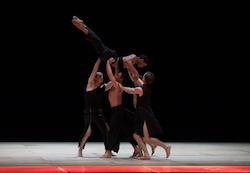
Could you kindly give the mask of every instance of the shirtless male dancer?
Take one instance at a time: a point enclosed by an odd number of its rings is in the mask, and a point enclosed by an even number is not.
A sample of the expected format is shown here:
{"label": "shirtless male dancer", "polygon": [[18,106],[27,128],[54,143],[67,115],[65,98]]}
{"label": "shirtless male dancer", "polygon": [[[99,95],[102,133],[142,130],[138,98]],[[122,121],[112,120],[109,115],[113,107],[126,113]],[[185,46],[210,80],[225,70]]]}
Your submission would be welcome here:
{"label": "shirtless male dancer", "polygon": [[163,142],[153,136],[163,133],[159,123],[155,117],[154,113],[152,109],[150,101],[151,99],[151,88],[150,84],[152,84],[153,83],[155,78],[153,73],[151,72],[146,72],[143,76],[142,80],[144,85],[140,87],[131,88],[129,87],[124,87],[121,85],[119,85],[124,91],[130,94],[137,94],[137,103],[135,117],[136,118],[135,123],[135,131],[134,135],[133,135],[139,146],[143,151],[144,152],[144,156],[137,158],[140,160],[150,160],[150,156],[147,150],[146,146],[144,142],[145,142],[152,145],[159,146],[163,147],[166,151],[167,159],[170,155],[170,151],[171,147],[170,145],[165,145]]}
{"label": "shirtless male dancer", "polygon": [[91,133],[91,123],[94,122],[97,124],[102,134],[102,137],[104,141],[105,147],[106,147],[108,140],[108,135],[109,127],[106,119],[102,113],[102,111],[100,107],[100,103],[103,93],[108,90],[112,87],[112,83],[111,82],[103,84],[103,76],[102,72],[98,72],[98,70],[101,60],[99,57],[94,66],[91,74],[89,78],[88,79],[87,88],[86,86],[85,100],[84,121],[84,131],[80,138],[79,142],[79,146],[78,157],[82,157],[82,151],[84,148],[86,142]]}
{"label": "shirtless male dancer", "polygon": [[[135,64],[139,67],[142,68],[148,65],[148,57],[144,55],[140,55],[138,58],[135,54],[132,54],[128,56],[118,57],[118,56],[115,50],[111,49],[104,45],[99,37],[89,28],[84,24],[82,20],[75,16],[73,16],[72,23],[79,29],[85,33],[85,39],[91,42],[93,45],[98,55],[98,57],[100,57],[103,62],[106,62],[109,58],[113,57],[115,60],[112,64],[113,67],[121,69],[129,67],[126,65],[128,64],[132,65],[130,67],[134,74],[138,74],[137,70],[135,69],[133,65]],[[138,79],[138,75],[135,75],[133,80],[137,80]]]}
{"label": "shirtless male dancer", "polygon": [[[106,151],[102,158],[111,158],[112,154],[111,151],[118,152],[119,148],[120,140],[120,134],[123,134],[126,139],[132,144],[134,148],[134,152],[132,156],[130,157],[135,157],[137,154],[141,156],[142,156],[142,152],[138,147],[136,142],[133,137],[133,128],[131,128],[131,123],[124,126],[124,118],[126,118],[127,110],[122,105],[122,95],[123,91],[119,86],[119,84],[122,84],[124,79],[123,74],[115,69],[115,74],[114,76],[111,69],[111,65],[115,60],[112,58],[108,59],[106,65],[106,70],[109,78],[113,86],[112,87],[109,92],[108,98],[110,103],[111,109],[110,133],[109,140],[106,147]],[[133,113],[131,111],[132,115],[133,117]]]}

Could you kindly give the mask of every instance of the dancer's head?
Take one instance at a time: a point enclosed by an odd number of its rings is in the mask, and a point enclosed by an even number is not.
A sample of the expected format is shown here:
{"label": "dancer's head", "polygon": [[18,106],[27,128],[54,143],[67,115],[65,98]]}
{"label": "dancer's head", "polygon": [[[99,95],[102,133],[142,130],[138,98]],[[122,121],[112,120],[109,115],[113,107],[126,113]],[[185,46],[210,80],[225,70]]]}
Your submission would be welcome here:
{"label": "dancer's head", "polygon": [[154,74],[152,72],[148,71],[143,75],[143,79],[142,79],[145,84],[152,84],[154,82],[155,78]]}
{"label": "dancer's head", "polygon": [[102,72],[98,70],[95,77],[95,82],[97,85],[101,85],[103,82],[103,73]]}
{"label": "dancer's head", "polygon": [[139,58],[139,60],[137,64],[138,67],[142,68],[146,66],[147,66],[148,62],[148,57],[145,55],[140,55]]}
{"label": "dancer's head", "polygon": [[115,73],[115,76],[114,74],[116,81],[117,81],[122,84],[125,84],[127,82],[128,76],[127,71],[126,73],[125,69],[122,69],[117,72],[119,73]]}

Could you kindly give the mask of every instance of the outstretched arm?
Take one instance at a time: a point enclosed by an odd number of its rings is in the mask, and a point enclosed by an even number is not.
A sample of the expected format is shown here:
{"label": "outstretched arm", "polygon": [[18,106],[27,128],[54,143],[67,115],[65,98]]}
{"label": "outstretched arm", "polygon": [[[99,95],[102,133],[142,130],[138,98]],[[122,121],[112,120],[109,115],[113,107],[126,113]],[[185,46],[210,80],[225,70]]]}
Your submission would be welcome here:
{"label": "outstretched arm", "polygon": [[111,59],[107,60],[106,67],[107,74],[111,82],[114,87],[118,87],[118,83],[115,78],[111,69],[111,63],[115,61],[114,58],[109,58]]}
{"label": "outstretched arm", "polygon": [[124,87],[122,86],[123,91],[127,92],[129,94],[137,94],[141,97],[143,95],[143,91],[141,87],[132,88],[128,87]]}

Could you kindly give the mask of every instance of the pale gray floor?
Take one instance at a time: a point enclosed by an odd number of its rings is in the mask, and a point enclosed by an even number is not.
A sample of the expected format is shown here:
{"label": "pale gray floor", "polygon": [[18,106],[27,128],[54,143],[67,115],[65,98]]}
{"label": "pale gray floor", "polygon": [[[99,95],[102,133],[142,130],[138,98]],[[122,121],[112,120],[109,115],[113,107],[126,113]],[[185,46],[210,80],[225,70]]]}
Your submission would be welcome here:
{"label": "pale gray floor", "polygon": [[[121,143],[120,150],[116,156],[111,159],[102,159],[98,157],[105,153],[103,143],[95,142],[97,143],[88,142],[83,153],[84,157],[81,158],[77,157],[78,148],[77,147],[77,143],[55,142],[35,142],[33,143],[27,142],[14,143],[2,142],[0,145],[0,166],[95,166],[100,165],[98,166],[139,165],[212,165],[225,165],[246,166],[250,165],[250,143],[191,143],[175,142],[167,143],[172,146],[171,155],[167,160],[165,152],[161,147],[157,147],[154,156],[152,156],[151,160],[143,161],[135,159],[130,159],[129,157],[133,152],[132,146],[128,143]],[[147,145],[149,152],[152,150]]]}

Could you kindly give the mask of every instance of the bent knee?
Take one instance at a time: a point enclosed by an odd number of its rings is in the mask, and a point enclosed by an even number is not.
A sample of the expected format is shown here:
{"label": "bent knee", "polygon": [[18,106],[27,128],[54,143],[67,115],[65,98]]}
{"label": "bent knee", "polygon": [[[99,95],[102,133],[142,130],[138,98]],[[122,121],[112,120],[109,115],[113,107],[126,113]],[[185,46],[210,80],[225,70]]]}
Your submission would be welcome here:
{"label": "bent knee", "polygon": [[133,137],[136,138],[141,137],[137,134],[135,133],[134,132]]}
{"label": "bent knee", "polygon": [[143,137],[143,141],[147,143],[151,140],[147,137]]}

